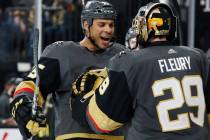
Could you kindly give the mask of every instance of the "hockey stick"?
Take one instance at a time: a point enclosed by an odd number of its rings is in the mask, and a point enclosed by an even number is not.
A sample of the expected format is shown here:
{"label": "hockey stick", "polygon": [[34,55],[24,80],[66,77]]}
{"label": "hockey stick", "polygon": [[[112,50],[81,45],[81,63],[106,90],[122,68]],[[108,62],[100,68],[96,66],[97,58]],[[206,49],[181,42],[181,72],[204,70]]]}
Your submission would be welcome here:
{"label": "hockey stick", "polygon": [[33,51],[33,58],[36,74],[35,88],[34,93],[33,100],[32,113],[32,117],[35,117],[37,113],[37,101],[39,89],[38,90],[39,81],[38,66],[38,49],[39,35],[39,31],[36,27],[35,29],[34,27],[33,32],[30,39],[31,39]]}
{"label": "hockey stick", "polygon": [[[42,109],[41,111],[39,107],[38,109],[38,103],[39,87],[40,79],[38,71],[39,67],[38,69],[38,50],[39,34],[39,30],[36,28],[34,28],[30,37],[31,46],[33,49],[33,55],[34,67],[36,75],[35,86],[33,99],[32,108],[32,119],[36,121],[37,122],[39,122],[39,127],[44,127],[48,126],[46,124],[46,118],[42,111]],[[33,136],[32,137],[28,140],[32,140]]]}

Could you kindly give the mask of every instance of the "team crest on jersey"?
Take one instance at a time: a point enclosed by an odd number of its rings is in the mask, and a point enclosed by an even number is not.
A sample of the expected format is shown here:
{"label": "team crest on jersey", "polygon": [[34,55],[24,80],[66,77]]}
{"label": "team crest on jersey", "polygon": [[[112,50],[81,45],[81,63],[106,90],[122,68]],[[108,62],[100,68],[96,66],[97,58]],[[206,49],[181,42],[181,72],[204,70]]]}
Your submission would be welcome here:
{"label": "team crest on jersey", "polygon": [[59,46],[63,46],[62,45],[64,41],[57,41],[52,44],[54,45]]}
{"label": "team crest on jersey", "polygon": [[119,54],[119,58],[120,57],[124,54],[126,54],[126,52],[125,51],[121,51]]}
{"label": "team crest on jersey", "polygon": [[174,54],[178,52],[173,49],[169,49],[168,54]]}

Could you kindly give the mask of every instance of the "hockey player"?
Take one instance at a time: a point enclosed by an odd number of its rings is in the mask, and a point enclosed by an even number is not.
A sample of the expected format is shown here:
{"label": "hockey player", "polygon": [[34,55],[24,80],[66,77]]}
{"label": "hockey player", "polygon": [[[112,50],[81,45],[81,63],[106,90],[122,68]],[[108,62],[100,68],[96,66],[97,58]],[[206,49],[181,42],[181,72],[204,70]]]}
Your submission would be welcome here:
{"label": "hockey player", "polygon": [[64,42],[56,42],[46,47],[38,63],[39,71],[39,77],[40,81],[39,84],[38,109],[37,114],[33,119],[31,116],[32,100],[35,86],[36,73],[34,68],[27,77],[16,89],[13,100],[10,106],[12,114],[18,124],[21,133],[24,137],[28,138],[37,134],[45,125],[45,118],[40,110],[48,94],[52,92],[55,104],[55,134],[56,140],[79,139],[123,139],[123,136],[119,136],[117,131],[114,136],[110,135],[97,135],[86,126],[84,126],[72,119],[72,113],[70,104],[71,90],[71,83],[83,72],[84,72],[91,67],[102,68],[106,65],[109,59],[117,53],[123,50],[123,46],[112,41],[114,34],[115,28],[116,12],[111,4],[105,1],[92,0],[88,1],[81,14],[81,21],[85,36],[83,40],[79,42],[68,41]]}
{"label": "hockey player", "polygon": [[[132,121],[127,134],[127,140],[176,140],[180,139],[189,140],[209,140],[210,138],[207,113],[210,111],[205,102],[209,103],[209,99],[205,101],[205,97],[208,97],[209,93],[203,91],[206,87],[209,67],[205,54],[200,50],[194,48],[182,46],[173,46],[171,42],[175,38],[176,28],[176,18],[172,10],[168,5],[161,3],[151,3],[139,9],[132,26],[136,31],[138,38],[140,44],[144,44],[144,48],[139,51],[126,52],[115,56],[109,63],[107,68],[100,70],[90,71],[77,78],[76,85],[83,85],[88,88],[80,90],[78,86],[77,90],[83,92],[74,92],[74,98],[79,98],[83,99],[89,97],[89,102],[85,105],[78,100],[76,108],[74,101],[72,104],[76,110],[80,104],[83,105],[83,111],[90,127],[97,133],[109,133],[121,127],[128,122]],[[97,79],[92,81],[89,79]]]}
{"label": "hockey player", "polygon": [[140,47],[138,43],[137,42],[137,35],[134,29],[133,28],[129,28],[129,29],[126,34],[125,41],[125,43],[126,49],[131,50],[139,50]]}

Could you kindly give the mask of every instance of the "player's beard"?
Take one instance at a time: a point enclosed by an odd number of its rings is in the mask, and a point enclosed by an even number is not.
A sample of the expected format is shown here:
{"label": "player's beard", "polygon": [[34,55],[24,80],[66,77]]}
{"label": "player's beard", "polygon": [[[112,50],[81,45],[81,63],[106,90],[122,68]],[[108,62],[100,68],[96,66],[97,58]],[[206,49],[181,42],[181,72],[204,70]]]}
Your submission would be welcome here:
{"label": "player's beard", "polygon": [[[98,49],[96,50],[104,50],[109,47],[111,38],[108,42],[109,43],[104,45],[104,46],[108,45],[106,46],[108,47],[104,47],[100,45],[99,46],[99,42],[98,44],[96,40],[93,36],[92,38],[90,31],[89,34],[88,38],[93,45]],[[101,37],[100,37],[99,36],[99,41],[100,39],[102,43],[103,41]]]}
{"label": "player's beard", "polygon": [[103,47],[99,47],[101,46],[97,44],[95,40],[96,39],[93,39],[90,35],[88,38],[93,45],[99,50],[103,49],[101,48]]}

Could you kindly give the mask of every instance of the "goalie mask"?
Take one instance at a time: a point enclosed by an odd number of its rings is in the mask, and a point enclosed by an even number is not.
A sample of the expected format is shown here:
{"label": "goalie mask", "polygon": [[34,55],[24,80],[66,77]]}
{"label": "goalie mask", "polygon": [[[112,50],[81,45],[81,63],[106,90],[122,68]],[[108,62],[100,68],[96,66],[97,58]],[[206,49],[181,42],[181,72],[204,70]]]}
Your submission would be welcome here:
{"label": "goalie mask", "polygon": [[135,30],[136,33],[138,37],[138,43],[141,44],[146,44],[152,37],[165,36],[167,37],[168,41],[175,39],[176,29],[176,18],[173,13],[171,8],[167,5],[162,3],[150,3],[145,6],[140,8],[137,14],[133,20],[132,26]]}

